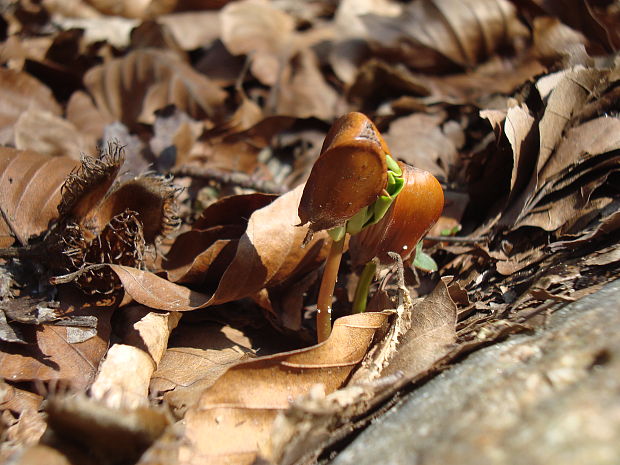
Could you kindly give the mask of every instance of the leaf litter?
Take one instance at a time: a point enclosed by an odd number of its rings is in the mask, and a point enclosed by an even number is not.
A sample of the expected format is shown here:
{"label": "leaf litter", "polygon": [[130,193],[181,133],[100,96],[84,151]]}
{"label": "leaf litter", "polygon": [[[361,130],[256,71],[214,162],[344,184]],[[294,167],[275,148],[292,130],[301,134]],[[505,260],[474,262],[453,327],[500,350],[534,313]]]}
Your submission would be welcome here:
{"label": "leaf litter", "polygon": [[[386,1],[364,6],[351,2],[316,2],[304,9],[289,1],[149,2],[138,8],[131,2],[76,2],[16,2],[2,11],[0,96],[0,338],[2,419],[0,457],[24,464],[55,460],[85,463],[312,463],[341,448],[340,442],[390,407],[400,396],[478,348],[545,323],[545,315],[618,277],[618,96],[617,17],[590,1],[577,12],[556,2],[421,0],[407,4]],[[382,266],[372,287],[372,312],[350,316],[350,293],[358,277],[347,253],[332,303],[336,329],[326,343],[314,346],[313,319],[321,267],[326,255],[326,235],[320,232],[303,248],[306,231],[296,214],[302,189],[331,121],[349,111],[363,111],[374,120],[398,159],[430,171],[441,180],[447,203],[442,217],[422,245],[439,266],[436,273],[417,272],[411,261]]]}

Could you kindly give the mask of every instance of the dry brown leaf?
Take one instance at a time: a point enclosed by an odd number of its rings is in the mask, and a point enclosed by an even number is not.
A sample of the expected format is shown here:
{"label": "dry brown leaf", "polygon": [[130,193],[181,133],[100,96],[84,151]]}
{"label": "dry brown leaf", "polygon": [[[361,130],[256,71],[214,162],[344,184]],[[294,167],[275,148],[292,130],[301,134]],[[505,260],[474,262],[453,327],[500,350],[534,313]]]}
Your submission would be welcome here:
{"label": "dry brown leaf", "polygon": [[319,69],[319,64],[315,54],[310,50],[300,50],[298,54],[290,60],[289,64],[283,71],[278,88],[276,109],[276,114],[304,118],[315,117],[327,121],[331,121],[345,110],[343,106],[335,89],[328,85]]}
{"label": "dry brown leaf", "polygon": [[189,411],[185,417],[188,445],[180,448],[180,463],[186,464],[201,463],[252,463],[260,448],[265,446],[270,436],[272,423],[278,411],[286,409],[297,396],[308,393],[311,387],[319,383],[324,385],[325,392],[331,392],[341,387],[351,372],[363,358],[371,345],[375,334],[387,325],[389,312],[350,315],[336,320],[331,336],[324,344],[241,363],[229,369],[202,395],[198,407]]}
{"label": "dry brown leaf", "polygon": [[[237,329],[210,322],[191,322],[180,326],[172,333],[169,345],[156,371],[151,378],[150,390],[153,395],[164,394],[164,399],[173,410],[177,416],[181,416],[187,409],[195,406],[203,392],[210,386],[231,366],[237,362],[254,357],[255,345],[244,333]],[[260,350],[264,350],[263,343]]]}
{"label": "dry brown leaf", "polygon": [[132,129],[138,123],[152,123],[155,117],[154,112],[172,103],[195,119],[215,118],[221,110],[226,93],[173,54],[154,49],[142,49],[130,53],[122,58],[112,60],[105,64],[90,69],[84,77],[85,85],[96,102],[98,109],[106,115],[108,122],[119,120]]}
{"label": "dry brown leaf", "polygon": [[150,0],[138,2],[127,0],[87,0],[88,3],[102,13],[113,16],[122,16],[130,18],[152,18],[172,11],[177,4],[177,0]]}
{"label": "dry brown leaf", "polygon": [[[204,210],[200,217],[194,222],[192,230],[178,236],[175,240],[166,256],[163,266],[170,281],[182,283],[200,283],[208,281],[206,274],[213,263],[222,251],[232,241],[237,242],[246,229],[248,219],[255,210],[265,207],[275,199],[275,195],[257,193],[227,197],[221,199]],[[221,276],[222,269],[216,276]]]}
{"label": "dry brown leaf", "polygon": [[46,427],[43,414],[39,411],[43,397],[0,381],[0,410],[2,426],[2,442],[0,446],[0,461],[6,462],[11,455],[16,455],[21,450],[36,443],[44,432]]}
{"label": "dry brown leaf", "polygon": [[56,156],[64,155],[76,160],[80,160],[81,154],[90,148],[85,143],[74,125],[70,122],[47,111],[36,109],[29,109],[23,112],[14,125],[15,139],[15,145],[17,149],[34,151],[43,155]]}
{"label": "dry brown leaf", "polygon": [[583,35],[560,22],[557,18],[545,17],[536,17],[533,23],[533,37],[534,53],[538,56],[551,62],[552,63],[562,58],[570,60],[570,64],[574,65],[581,61],[583,65],[588,61],[588,57],[585,47],[587,40]]}
{"label": "dry brown leaf", "polygon": [[457,152],[454,143],[442,132],[441,124],[444,119],[440,116],[436,116],[418,113],[395,120],[390,125],[389,131],[385,133],[385,138],[394,156],[417,168],[425,170],[442,179],[448,179],[448,175],[457,165]]}
{"label": "dry brown leaf", "polygon": [[539,175],[539,181],[541,185],[549,179],[565,169],[578,164],[593,156],[620,149],[620,118],[605,116],[588,121],[577,127],[568,130],[559,144],[555,152]]}
{"label": "dry brown leaf", "polygon": [[25,72],[20,72],[4,68],[0,68],[0,145],[14,144],[13,126],[21,114],[29,109],[46,111],[57,116],[61,114],[60,107],[54,98],[50,89],[44,85],[39,81]]}
{"label": "dry brown leaf", "polygon": [[149,272],[119,265],[109,265],[121,281],[126,293],[139,303],[151,308],[174,311],[189,311],[215,304],[228,302],[253,295],[263,288],[277,285],[289,279],[294,274],[302,275],[320,264],[326,252],[325,234],[318,233],[305,248],[301,247],[308,227],[295,227],[299,222],[297,210],[303,189],[303,185],[277,199],[265,207],[255,211],[249,219],[246,231],[239,240],[234,256],[220,280],[216,290],[211,296],[172,283]]}
{"label": "dry brown leaf", "polygon": [[93,154],[97,153],[97,142],[102,138],[106,124],[105,118],[97,108],[89,95],[82,91],[76,91],[71,96],[67,104],[66,111],[66,119],[76,127],[84,141],[85,153],[89,154]]}
{"label": "dry brown leaf", "polygon": [[60,296],[60,310],[71,316],[92,315],[96,316],[98,321],[95,336],[83,342],[73,343],[69,342],[77,328],[58,326],[42,325],[38,327],[30,326],[22,328],[22,332],[28,335],[31,344],[25,346],[13,344],[0,343],[0,377],[16,382],[37,380],[41,381],[64,380],[76,390],[82,390],[89,386],[95,376],[100,361],[106,352],[111,331],[110,318],[113,310],[117,304],[114,298],[95,300],[85,300],[84,295],[74,289],[64,288]]}
{"label": "dry brown leaf", "polygon": [[400,55],[402,60],[411,67],[422,70],[434,70],[456,65],[463,67],[471,67],[483,61],[504,46],[512,45],[514,41],[527,33],[524,27],[517,19],[515,6],[504,0],[469,0],[465,2],[454,0],[425,0],[409,4],[400,16],[393,18],[370,15],[363,17],[371,39]]}
{"label": "dry brown leaf", "polygon": [[293,41],[294,19],[286,13],[274,7],[271,3],[264,0],[244,0],[230,3],[223,8],[220,15],[221,25],[221,40],[233,55],[250,55],[252,60],[251,69],[253,75],[266,85],[275,85],[284,64],[293,51]]}
{"label": "dry brown leaf", "polygon": [[[68,174],[80,164],[69,157],[51,157],[30,151],[21,151],[5,147],[0,147],[0,208],[2,215],[0,222],[22,245],[26,244],[31,237],[38,235],[47,230],[50,222],[60,216],[57,208],[61,199],[61,188]],[[5,236],[0,238],[4,246],[10,245],[13,241]]]}
{"label": "dry brown leaf", "polygon": [[324,390],[313,388],[307,395],[296,399],[289,409],[280,413],[273,425],[273,432],[267,448],[261,450],[261,454],[273,463],[284,464],[304,463],[316,459],[324,448],[331,443],[339,431],[347,433],[351,431],[352,418],[363,418],[375,406],[379,404],[406,383],[430,369],[434,364],[448,353],[456,339],[456,307],[445,284],[451,278],[443,278],[432,293],[412,306],[404,292],[404,305],[395,310],[399,317],[392,324],[387,333],[370,351],[361,366],[349,380],[347,386],[327,395]]}

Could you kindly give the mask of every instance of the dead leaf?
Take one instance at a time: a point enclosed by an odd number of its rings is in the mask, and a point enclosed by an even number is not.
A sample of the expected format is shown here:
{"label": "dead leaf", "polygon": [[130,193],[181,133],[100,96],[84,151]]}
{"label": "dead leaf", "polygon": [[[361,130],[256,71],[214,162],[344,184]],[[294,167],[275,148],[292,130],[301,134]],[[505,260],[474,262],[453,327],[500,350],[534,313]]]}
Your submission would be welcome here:
{"label": "dead leaf", "polygon": [[154,49],[142,49],[133,52],[123,57],[93,68],[84,77],[85,85],[94,99],[100,111],[105,114],[108,122],[119,120],[132,129],[138,123],[152,123],[154,119],[154,112],[167,106],[173,104],[196,119],[215,118],[221,110],[221,106],[226,96],[225,92],[180,60],[175,55]]}
{"label": "dead leaf", "polygon": [[66,120],[46,111],[30,109],[21,114],[14,127],[16,148],[23,150],[31,150],[44,155],[55,156],[60,156],[64,155],[75,160],[80,160],[81,153],[85,152],[89,147],[83,141],[75,126]]}
{"label": "dead leaf", "polygon": [[319,64],[315,54],[309,50],[302,50],[294,56],[283,70],[277,95],[276,113],[301,118],[315,117],[327,121],[331,121],[343,111],[344,107],[335,89],[328,85],[319,69]]}
{"label": "dead leaf", "polygon": [[204,294],[172,283],[149,272],[119,265],[110,265],[111,269],[117,274],[123,285],[125,292],[138,302],[151,308],[174,311],[189,311],[250,296],[266,287],[274,286],[290,278],[293,273],[301,274],[319,265],[325,253],[325,234],[318,234],[305,248],[301,247],[307,231],[307,227],[295,227],[299,222],[297,208],[303,189],[303,185],[277,199],[265,207],[255,211],[249,219],[246,231],[240,239],[233,258],[223,274],[213,295]]}
{"label": "dead leaf", "polygon": [[[240,363],[229,369],[202,395],[198,407],[189,411],[185,416],[188,444],[180,448],[180,459],[182,463],[221,463],[223,459],[232,460],[236,463],[252,463],[258,451],[269,439],[272,423],[278,410],[286,409],[297,396],[307,393],[314,384],[322,383],[326,392],[331,392],[342,385],[350,373],[362,359],[373,341],[374,334],[387,323],[388,313],[366,313],[344,317],[336,320],[331,336],[324,344],[296,351],[289,352]],[[240,435],[244,438],[243,443],[236,440]]]}
{"label": "dead leaf", "polygon": [[[30,151],[21,151],[5,147],[0,147],[0,208],[2,212],[0,223],[4,223],[5,227],[22,245],[26,245],[29,239],[47,230],[51,221],[60,216],[57,208],[61,199],[61,188],[67,175],[78,166],[78,162],[68,157],[51,157]],[[5,247],[13,241],[5,236],[2,240]]]}
{"label": "dead leaf", "polygon": [[13,126],[21,114],[29,109],[46,111],[56,116],[60,115],[61,111],[60,107],[53,97],[51,90],[35,78],[24,72],[18,72],[2,67],[0,71],[0,122],[0,144],[5,145],[14,143]]}
{"label": "dead leaf", "polygon": [[471,67],[481,62],[503,46],[510,46],[518,38],[526,34],[524,27],[517,19],[515,7],[510,2],[493,0],[460,2],[449,0],[426,0],[412,3],[405,8],[402,15],[393,18],[367,14],[363,19],[371,38],[382,46],[395,51],[406,64],[415,69],[431,71],[452,66]]}
{"label": "dead leaf", "polygon": [[261,82],[267,85],[274,85],[288,56],[293,52],[293,38],[294,22],[292,17],[263,0],[246,0],[238,2],[231,2],[222,9],[220,14],[221,28],[221,40],[232,54],[237,55],[243,54],[251,56],[251,71]]}
{"label": "dead leaf", "polygon": [[394,120],[385,134],[385,138],[395,157],[414,167],[425,170],[442,179],[447,179],[449,172],[457,166],[458,157],[455,145],[443,132],[441,126],[443,118],[438,116],[416,113],[409,116]]}
{"label": "dead leaf", "polygon": [[149,0],[145,2],[136,3],[129,0],[88,0],[88,2],[99,11],[107,15],[120,16],[131,18],[151,18],[163,14],[168,13],[174,9],[178,0]]}
{"label": "dead leaf", "polygon": [[148,405],[148,389],[151,378],[165,352],[170,333],[177,325],[182,314],[176,313],[153,312],[141,306],[124,307],[122,314],[122,340],[111,346],[107,353],[105,360],[101,363],[96,378],[90,388],[90,393],[93,398],[100,400],[107,406],[113,408],[134,408],[141,406]]}
{"label": "dead leaf", "polygon": [[30,344],[26,346],[6,343],[0,343],[0,377],[16,382],[38,380],[45,382],[53,380],[65,380],[76,390],[84,389],[90,385],[96,373],[100,361],[106,352],[111,331],[110,324],[111,313],[117,304],[114,298],[95,300],[85,300],[83,295],[66,287],[60,299],[60,310],[71,316],[94,315],[98,319],[96,336],[85,341],[74,344],[70,342],[71,328],[59,326],[43,325],[39,327],[23,326],[22,331],[29,339]]}
{"label": "dead leaf", "polygon": [[[255,356],[255,345],[241,330],[208,321],[203,323],[195,322],[180,325],[172,334],[169,345],[156,371],[151,379],[150,390],[155,395],[164,394],[165,401],[173,408],[176,415],[181,417],[187,409],[195,407],[202,393],[210,386],[232,365]],[[261,344],[261,351],[266,348]]]}

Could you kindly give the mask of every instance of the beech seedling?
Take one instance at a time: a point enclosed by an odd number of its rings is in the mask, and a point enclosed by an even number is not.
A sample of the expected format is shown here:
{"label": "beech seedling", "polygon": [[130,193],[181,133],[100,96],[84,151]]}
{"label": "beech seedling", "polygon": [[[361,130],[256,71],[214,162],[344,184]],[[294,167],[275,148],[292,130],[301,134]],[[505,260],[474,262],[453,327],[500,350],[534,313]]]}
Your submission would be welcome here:
{"label": "beech seedling", "polygon": [[[387,145],[375,125],[364,114],[353,112],[345,115],[335,121],[327,135],[319,156],[312,169],[301,198],[298,212],[302,225],[309,223],[309,235],[316,231],[327,229],[332,240],[319,291],[317,306],[317,337],[319,342],[326,340],[331,332],[331,307],[334,289],[347,234],[361,236],[356,246],[357,262],[366,263],[376,256],[385,261],[388,251],[402,252],[415,249],[415,244],[437,219],[443,207],[443,193],[437,180],[430,174],[395,161],[391,156]],[[374,271],[362,275],[362,280],[372,278]],[[410,190],[403,196],[404,189]]]}

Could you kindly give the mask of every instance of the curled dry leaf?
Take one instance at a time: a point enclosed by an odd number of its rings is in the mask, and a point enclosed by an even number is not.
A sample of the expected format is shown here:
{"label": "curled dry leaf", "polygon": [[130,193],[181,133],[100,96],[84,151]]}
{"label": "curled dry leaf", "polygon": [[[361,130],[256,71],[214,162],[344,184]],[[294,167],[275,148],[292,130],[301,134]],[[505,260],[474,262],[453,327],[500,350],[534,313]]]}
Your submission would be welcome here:
{"label": "curled dry leaf", "polygon": [[201,397],[198,407],[189,411],[185,416],[186,432],[189,444],[180,447],[180,463],[221,463],[225,460],[240,464],[253,462],[260,448],[266,445],[270,437],[273,420],[278,412],[288,408],[293,399],[308,392],[312,386],[321,383],[328,394],[342,386],[351,372],[361,361],[372,343],[376,333],[382,331],[388,323],[389,312],[352,315],[336,320],[330,337],[324,344],[241,363],[229,369]]}
{"label": "curled dry leaf", "polygon": [[115,59],[89,70],[84,78],[85,85],[97,104],[98,108],[110,123],[117,120],[132,128],[138,123],[151,123],[155,120],[154,112],[172,103],[195,119],[216,118],[227,94],[205,76],[198,73],[174,54],[154,49],[141,49],[130,53],[122,58]]}
{"label": "curled dry leaf", "polygon": [[151,377],[165,353],[170,333],[176,326],[181,316],[181,313],[153,312],[139,305],[123,309],[123,319],[121,332],[124,333],[121,342],[113,345],[108,351],[105,359],[101,364],[96,378],[90,388],[91,397],[101,400],[107,407],[117,408],[133,408],[144,405],[148,405],[148,389]]}
{"label": "curled dry leaf", "polygon": [[11,245],[15,238],[24,246],[29,239],[42,233],[48,229],[51,221],[55,220],[59,215],[57,208],[61,200],[61,189],[68,174],[78,166],[78,162],[68,157],[52,157],[29,151],[22,151],[5,147],[0,147],[0,208],[2,212],[0,219],[0,230],[5,232],[0,238],[0,245],[4,247]]}
{"label": "curled dry leaf", "polygon": [[456,0],[422,0],[408,5],[402,15],[393,18],[374,15],[369,15],[363,18],[370,37],[382,46],[398,54],[405,63],[415,69],[431,71],[452,66],[471,67],[485,60],[503,47],[513,45],[516,39],[527,34],[525,27],[517,20],[515,7],[506,0],[469,0],[464,2]]}
{"label": "curled dry leaf", "polygon": [[[214,293],[209,295],[175,284],[152,273],[120,265],[110,265],[111,269],[118,275],[126,293],[139,303],[155,309],[178,311],[188,311],[251,296],[264,288],[276,285],[294,276],[304,274],[319,265],[326,253],[325,234],[317,234],[305,248],[301,247],[308,229],[294,226],[298,223],[297,208],[303,189],[303,185],[275,200],[265,207],[257,210],[250,217],[245,232],[239,239],[233,255],[220,278]],[[208,225],[207,219],[199,224]]]}
{"label": "curled dry leaf", "polygon": [[[197,322],[193,321],[186,324],[181,323],[172,334],[168,347],[156,371],[151,378],[150,390],[153,395],[164,394],[164,399],[178,417],[182,417],[187,409],[195,406],[204,390],[210,386],[230,367],[237,362],[254,357],[254,351],[259,348],[241,330],[211,322]],[[264,345],[261,340],[259,349],[264,350]]]}
{"label": "curled dry leaf", "polygon": [[314,388],[305,396],[297,398],[290,408],[279,413],[274,423],[268,447],[261,450],[261,455],[275,463],[286,465],[296,463],[316,457],[342,433],[347,434],[354,428],[351,424],[353,418],[359,421],[405,384],[431,369],[435,363],[448,353],[456,339],[456,307],[446,286],[446,280],[442,279],[429,296],[412,305],[405,292],[402,306],[396,310],[397,317],[388,330],[387,334],[372,347],[359,368],[352,376],[345,387],[326,395],[324,391]]}
{"label": "curled dry leaf", "polygon": [[443,118],[437,116],[420,113],[415,113],[411,115],[397,119],[391,123],[388,131],[384,133],[385,140],[396,157],[408,164],[417,168],[428,171],[434,175],[443,179],[448,179],[451,172],[457,164],[458,156],[454,142],[442,131]]}

